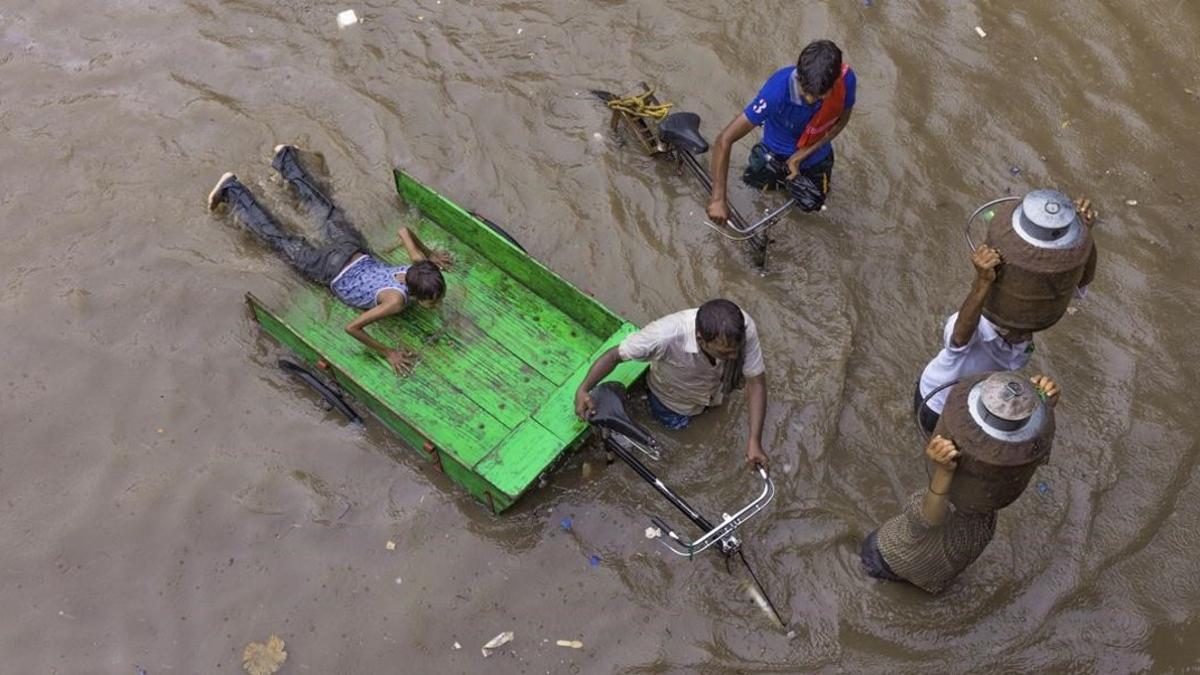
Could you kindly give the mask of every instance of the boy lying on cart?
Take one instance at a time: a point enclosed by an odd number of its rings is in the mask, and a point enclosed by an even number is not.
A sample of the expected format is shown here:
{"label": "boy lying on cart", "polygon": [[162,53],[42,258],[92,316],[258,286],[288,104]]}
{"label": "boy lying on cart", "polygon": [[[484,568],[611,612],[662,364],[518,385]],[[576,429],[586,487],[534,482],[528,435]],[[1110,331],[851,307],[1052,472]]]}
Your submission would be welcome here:
{"label": "boy lying on cart", "polygon": [[321,192],[312,178],[300,163],[297,149],[290,145],[278,145],[271,164],[296,191],[309,212],[318,217],[326,243],[318,248],[299,236],[285,231],[232,172],[224,174],[209,194],[208,207],[213,211],[222,203],[229,204],[235,217],[257,236],[271,246],[295,269],[307,278],[330,289],[339,300],[352,307],[365,310],[345,327],[346,332],[384,357],[399,375],[408,374],[415,363],[416,354],[408,350],[392,348],[371,337],[364,328],[386,317],[399,314],[412,302],[426,308],[436,307],[445,295],[445,281],[441,271],[450,265],[451,257],[447,252],[429,250],[408,228],[399,228],[399,239],[413,264],[396,266],[389,265],[373,254],[361,232],[347,219],[343,211]]}

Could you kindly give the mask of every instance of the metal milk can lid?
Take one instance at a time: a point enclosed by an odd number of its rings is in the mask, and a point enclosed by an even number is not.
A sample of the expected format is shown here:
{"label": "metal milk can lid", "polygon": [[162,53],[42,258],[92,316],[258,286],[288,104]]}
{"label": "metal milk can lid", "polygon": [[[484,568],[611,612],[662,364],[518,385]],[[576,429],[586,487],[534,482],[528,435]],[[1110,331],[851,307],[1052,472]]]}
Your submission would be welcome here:
{"label": "metal milk can lid", "polygon": [[1083,225],[1076,212],[1075,206],[1065,194],[1051,189],[1038,189],[1030,192],[1024,197],[1019,207],[1013,211],[1012,226],[1017,234],[1027,242],[1040,248],[1069,248],[1075,244],[1082,234]]}

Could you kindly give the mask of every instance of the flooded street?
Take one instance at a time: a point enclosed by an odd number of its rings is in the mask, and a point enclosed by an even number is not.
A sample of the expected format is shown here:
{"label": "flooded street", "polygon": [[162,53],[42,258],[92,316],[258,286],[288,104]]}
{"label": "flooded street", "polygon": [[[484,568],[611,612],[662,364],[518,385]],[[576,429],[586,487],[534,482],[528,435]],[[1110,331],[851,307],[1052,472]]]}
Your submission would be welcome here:
{"label": "flooded street", "polygon": [[[264,0],[6,2],[0,2],[0,339],[7,364],[0,378],[0,672],[20,673],[239,673],[245,644],[278,634],[288,645],[284,673],[629,673],[1010,671],[1183,672],[1200,667],[1200,418],[1192,408],[1200,376],[1200,215],[1200,4],[1192,0],[927,3],[759,3],[618,1],[281,3]],[[208,213],[204,197],[222,171],[233,171],[287,221],[303,222],[269,163],[273,145],[294,142],[370,241],[383,247],[408,213],[390,182],[393,165],[504,226],[539,260],[638,325],[716,296],[736,300],[756,319],[767,363],[769,402],[764,438],[779,495],[743,532],[747,555],[796,634],[791,640],[766,619],[716,553],[684,561],[642,536],[652,514],[683,522],[647,485],[589,441],[510,511],[495,517],[375,422],[357,430],[274,364],[286,352],[255,325],[242,300],[246,291],[279,305],[306,282],[228,218]],[[961,224],[978,203],[1049,186],[1096,203],[1100,269],[1087,297],[1038,341],[1029,371],[1051,374],[1064,388],[1053,455],[1021,498],[1000,514],[995,541],[940,597],[866,578],[859,568],[858,543],[926,481],[911,411],[913,385],[973,278]],[[699,113],[710,141],[770,76],[815,38],[835,39],[859,77],[855,115],[840,138],[827,212],[790,215],[775,228],[765,277],[749,268],[746,252],[703,226],[705,198],[685,176],[608,136],[608,114],[588,90],[632,91],[644,79],[679,108]],[[713,515],[749,500],[756,484],[744,465],[745,395],[666,440],[656,473]],[[736,184],[751,141],[734,147],[730,199],[747,214],[779,204]],[[479,646],[508,629],[516,638],[485,661]],[[335,14],[351,6],[364,21],[339,31]]]}

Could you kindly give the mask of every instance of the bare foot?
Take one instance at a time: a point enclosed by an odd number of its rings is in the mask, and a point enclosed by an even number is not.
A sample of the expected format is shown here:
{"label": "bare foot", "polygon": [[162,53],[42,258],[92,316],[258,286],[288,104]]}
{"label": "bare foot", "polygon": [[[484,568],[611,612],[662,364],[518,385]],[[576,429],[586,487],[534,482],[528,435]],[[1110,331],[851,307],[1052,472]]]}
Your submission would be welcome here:
{"label": "bare foot", "polygon": [[208,196],[208,207],[210,211],[215,210],[219,204],[223,202],[225,189],[230,183],[237,180],[235,174],[231,172],[226,172],[220,178]]}

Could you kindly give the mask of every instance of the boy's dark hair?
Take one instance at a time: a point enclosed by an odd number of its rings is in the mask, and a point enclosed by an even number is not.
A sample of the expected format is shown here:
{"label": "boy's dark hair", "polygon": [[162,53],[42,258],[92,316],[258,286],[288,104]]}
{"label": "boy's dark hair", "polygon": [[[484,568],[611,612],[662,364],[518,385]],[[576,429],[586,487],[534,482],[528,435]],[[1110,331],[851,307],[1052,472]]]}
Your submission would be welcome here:
{"label": "boy's dark hair", "polygon": [[807,45],[800,53],[797,64],[797,74],[800,86],[805,93],[815,96],[822,96],[832,89],[841,73],[842,65],[842,52],[833,41],[826,40],[817,40]]}
{"label": "boy's dark hair", "polygon": [[725,299],[715,299],[704,303],[699,309],[696,316],[696,329],[702,339],[708,343],[720,337],[724,338],[735,344],[741,344],[745,337],[745,320],[741,309],[734,303]]}
{"label": "boy's dark hair", "polygon": [[446,288],[445,281],[440,269],[434,264],[427,260],[422,260],[411,265],[405,275],[405,283],[412,298],[419,300],[436,300],[444,296]]}

